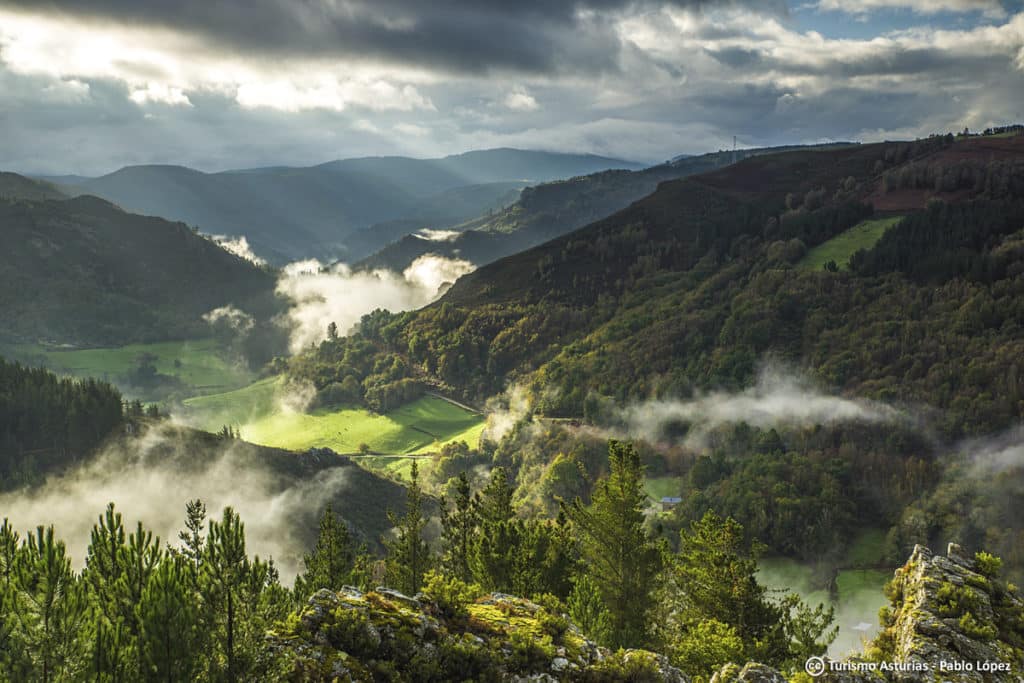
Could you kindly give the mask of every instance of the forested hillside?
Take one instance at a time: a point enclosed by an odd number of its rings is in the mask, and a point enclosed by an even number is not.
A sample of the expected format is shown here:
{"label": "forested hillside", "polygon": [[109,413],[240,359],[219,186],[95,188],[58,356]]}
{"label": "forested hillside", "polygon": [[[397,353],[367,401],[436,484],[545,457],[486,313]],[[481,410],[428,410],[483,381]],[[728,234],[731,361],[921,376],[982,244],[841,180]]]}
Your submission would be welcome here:
{"label": "forested hillside", "polygon": [[[360,263],[360,267],[373,268],[382,267],[400,271],[426,252],[467,259],[480,266],[534,246],[606,217],[653,192],[661,182],[709,171],[749,157],[790,151],[794,147],[777,147],[715,152],[671,161],[642,170],[611,170],[530,187],[523,191],[518,201],[504,209],[449,228],[458,233],[441,240],[431,240],[412,234],[397,240]],[[836,147],[849,146],[837,142]]]}
{"label": "forested hillside", "polygon": [[[974,504],[968,492],[952,507],[943,452],[964,438],[1001,432],[1024,418],[1024,386],[1020,379],[1024,290],[1024,206],[1001,189],[1019,183],[1019,142],[1005,142],[974,181],[904,195],[883,180],[905,168],[959,163],[975,141],[938,137],[920,141],[758,157],[709,174],[662,184],[656,192],[615,215],[528,251],[503,259],[460,279],[440,301],[418,312],[367,316],[352,337],[329,341],[291,361],[291,374],[309,379],[324,391],[340,382],[371,405],[381,396],[408,397],[431,386],[477,402],[516,386],[539,421],[461,461],[464,468],[486,461],[511,466],[522,498],[550,515],[556,496],[588,495],[602,465],[573,422],[610,430],[636,428],[623,422],[651,401],[697,401],[713,392],[735,392],[770,405],[773,387],[759,387],[764,365],[781,365],[804,379],[787,390],[809,404],[814,392],[875,402],[866,407],[870,428],[830,424],[825,412],[809,427],[745,424],[740,416],[707,435],[688,417],[656,419],[645,463],[677,481],[675,490],[687,501],[672,513],[676,529],[712,510],[735,517],[776,553],[803,558],[838,552],[866,519],[889,534],[885,553],[892,560],[911,551],[914,543],[960,540],[976,548],[987,538],[994,550],[1010,555],[1024,525],[993,500],[969,530],[948,510]],[[899,218],[879,238],[851,256],[848,269],[802,267],[807,250],[879,215]],[[929,508],[948,511],[927,525],[905,509],[932,496]],[[999,469],[1002,491],[1011,492],[1020,478],[1019,467]],[[896,214],[876,208],[896,198],[915,208]]]}
{"label": "forested hillside", "polygon": [[[365,389],[406,378],[443,384],[477,401],[500,391],[516,378],[531,382],[538,397],[550,388],[537,409],[552,416],[582,416],[587,397],[624,401],[661,395],[684,395],[698,388],[746,386],[752,381],[760,359],[770,354],[807,367],[828,386],[870,397],[920,401],[949,410],[943,430],[953,436],[1002,428],[1019,415],[1017,388],[1009,386],[997,401],[983,387],[1014,381],[1004,370],[1019,341],[1006,321],[1020,318],[1018,231],[1024,228],[1022,206],[978,185],[954,196],[937,189],[930,203],[889,230],[876,245],[851,259],[851,273],[815,272],[795,267],[806,251],[875,214],[871,199],[887,168],[941,151],[952,142],[940,137],[911,144],[884,144],[821,152],[795,152],[751,159],[725,170],[663,184],[657,192],[609,218],[525,252],[501,260],[461,278],[439,302],[415,313],[370,316],[353,337],[329,341],[293,362],[293,371],[323,386],[353,376]],[[943,384],[941,367],[968,358],[976,368],[953,385]],[[1005,165],[1010,178],[1019,172]]]}
{"label": "forested hillside", "polygon": [[103,200],[88,196],[65,200],[0,199],[0,314],[6,323],[0,335],[7,340],[44,341],[75,344],[113,344],[185,338],[209,334],[202,315],[217,307],[233,305],[251,313],[269,314],[278,309],[273,293],[276,275],[228,252],[179,223],[127,213]]}

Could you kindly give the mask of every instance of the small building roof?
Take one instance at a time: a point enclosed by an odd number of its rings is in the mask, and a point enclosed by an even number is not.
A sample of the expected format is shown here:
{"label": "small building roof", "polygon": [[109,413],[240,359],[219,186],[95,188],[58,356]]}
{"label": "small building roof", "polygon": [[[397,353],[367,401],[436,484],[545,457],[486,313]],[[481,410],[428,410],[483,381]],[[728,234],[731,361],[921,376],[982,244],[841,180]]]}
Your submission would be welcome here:
{"label": "small building roof", "polygon": [[662,497],[660,503],[670,503],[677,504],[682,502],[682,497]]}

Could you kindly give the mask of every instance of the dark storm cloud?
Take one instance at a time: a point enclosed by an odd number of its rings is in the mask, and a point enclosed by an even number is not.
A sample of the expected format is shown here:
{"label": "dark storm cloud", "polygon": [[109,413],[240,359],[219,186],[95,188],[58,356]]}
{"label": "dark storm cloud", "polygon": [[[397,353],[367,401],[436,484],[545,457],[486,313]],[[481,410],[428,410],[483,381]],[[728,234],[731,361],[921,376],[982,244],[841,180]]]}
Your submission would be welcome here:
{"label": "dark storm cloud", "polygon": [[[156,26],[205,37],[214,48],[261,54],[329,58],[366,58],[474,73],[496,69],[541,72],[569,69],[600,70],[614,67],[619,41],[607,20],[609,14],[655,5],[649,0],[347,0],[79,0],[0,0],[0,4],[35,12],[47,12],[126,24]],[[669,0],[659,4],[691,9],[744,6],[761,12],[786,13],[785,0]]]}

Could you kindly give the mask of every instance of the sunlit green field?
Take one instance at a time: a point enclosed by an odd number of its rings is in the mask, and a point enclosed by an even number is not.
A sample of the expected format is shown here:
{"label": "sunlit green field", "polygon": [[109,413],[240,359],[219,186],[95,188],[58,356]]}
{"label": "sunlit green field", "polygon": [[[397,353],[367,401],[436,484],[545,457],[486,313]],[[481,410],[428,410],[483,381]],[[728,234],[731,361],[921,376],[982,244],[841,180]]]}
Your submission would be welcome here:
{"label": "sunlit green field", "polygon": [[682,495],[683,477],[649,477],[645,479],[644,488],[647,494],[655,503],[659,503],[663,497],[677,497]]}
{"label": "sunlit green field", "polygon": [[861,249],[868,249],[875,245],[886,231],[901,220],[901,216],[864,221],[810,250],[798,264],[798,267],[813,270],[822,270],[827,261],[835,261],[840,270],[847,270],[850,257],[857,251]]}
{"label": "sunlit green field", "polygon": [[148,344],[135,344],[116,348],[64,349],[30,345],[14,345],[0,349],[0,353],[30,365],[42,365],[57,373],[79,377],[92,377],[118,384],[139,365],[138,358],[144,354],[155,356],[154,364],[159,374],[175,377],[185,386],[187,394],[205,394],[230,390],[247,384],[253,380],[253,374],[241,364],[227,360],[215,339],[164,342]]}
{"label": "sunlit green field", "polygon": [[307,413],[288,407],[287,392],[281,378],[270,378],[236,391],[185,400],[186,418],[202,428],[215,432],[225,425],[239,427],[243,439],[257,444],[301,451],[313,447],[326,447],[340,453],[357,453],[365,443],[371,453],[396,454],[418,454],[438,451],[443,444],[453,441],[465,441],[475,447],[478,443],[484,423],[483,417],[441,399],[426,396],[380,416],[360,408],[322,408]]}

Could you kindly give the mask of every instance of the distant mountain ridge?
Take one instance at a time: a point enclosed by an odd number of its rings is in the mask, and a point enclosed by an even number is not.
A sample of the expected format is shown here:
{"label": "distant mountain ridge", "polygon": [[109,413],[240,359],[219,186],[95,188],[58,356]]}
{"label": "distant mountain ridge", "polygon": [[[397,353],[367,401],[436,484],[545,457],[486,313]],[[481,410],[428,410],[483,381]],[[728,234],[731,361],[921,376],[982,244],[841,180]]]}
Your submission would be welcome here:
{"label": "distant mountain ridge", "polygon": [[[115,203],[125,210],[185,222],[208,234],[246,236],[256,253],[275,263],[328,253],[344,256],[346,238],[355,231],[380,223],[402,219],[419,219],[423,222],[461,222],[503,205],[509,187],[499,188],[498,183],[521,186],[613,168],[641,168],[640,164],[591,155],[575,155],[507,149],[477,151],[435,159],[416,159],[405,157],[371,157],[339,160],[309,167],[273,167],[206,173],[182,166],[160,165],[130,166],[97,178],[53,177],[53,182],[75,182],[58,186],[68,195],[91,194]],[[450,193],[463,187],[460,201],[451,201]]]}
{"label": "distant mountain ridge", "polygon": [[[713,152],[701,155],[681,155],[668,162],[640,170],[604,170],[594,173],[546,183],[525,188],[515,203],[450,228],[461,233],[443,242],[425,239],[410,230],[376,253],[365,257],[358,265],[367,269],[384,268],[401,271],[419,256],[429,253],[466,259],[479,266],[530,248],[611,215],[655,191],[660,183],[721,168],[750,157],[799,150],[844,148],[855,144],[841,142],[825,145],[772,147]],[[386,231],[377,231],[379,237]]]}

